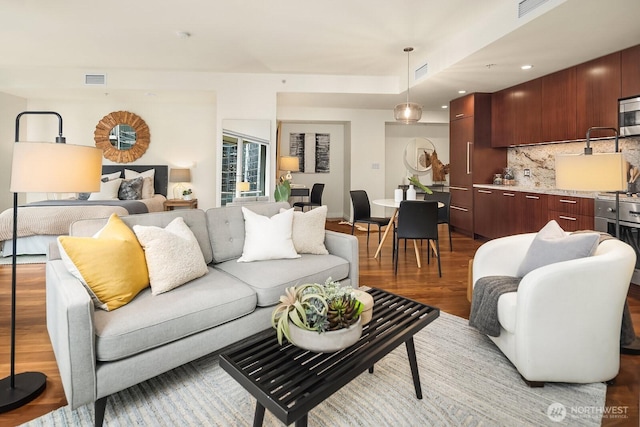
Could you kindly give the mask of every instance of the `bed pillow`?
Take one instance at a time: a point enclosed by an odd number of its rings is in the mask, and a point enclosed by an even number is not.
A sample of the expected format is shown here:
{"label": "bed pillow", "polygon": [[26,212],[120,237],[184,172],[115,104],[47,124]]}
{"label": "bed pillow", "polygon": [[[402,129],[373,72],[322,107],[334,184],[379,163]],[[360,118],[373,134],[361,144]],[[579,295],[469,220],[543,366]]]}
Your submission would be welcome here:
{"label": "bed pillow", "polygon": [[[325,226],[328,209],[326,205],[324,205],[305,212],[294,211],[292,230],[292,238],[295,249],[298,254],[305,253],[323,255],[329,254],[324,244],[325,234]],[[279,212],[283,212],[287,209],[281,208]]]}
{"label": "bed pillow", "polygon": [[108,311],[116,309],[130,302],[138,293],[149,285],[149,277],[144,252],[134,233],[116,214],[112,214],[107,223],[94,237],[59,236],[57,240],[63,262],[65,266],[77,279],[81,281],[89,293],[96,307]]}
{"label": "bed pillow", "polygon": [[140,176],[144,178],[150,178],[150,180],[147,180],[143,183],[142,196],[143,199],[151,198],[155,195],[154,181],[155,173],[155,169],[151,169],[143,172],[138,172],[128,169],[124,170],[125,175],[125,179],[131,179],[136,178]]}
{"label": "bed pillow", "polygon": [[101,182],[100,191],[92,193],[87,200],[118,200],[118,194],[121,184],[123,180],[121,177],[116,179],[104,182]]}
{"label": "bed pillow", "polygon": [[551,220],[537,233],[528,250],[517,272],[517,277],[523,277],[533,270],[553,263],[571,260],[590,256],[594,254],[598,245],[600,236],[597,232],[589,233],[569,234],[568,236],[555,220]]}
{"label": "bed pillow", "polygon": [[[106,182],[114,180],[120,178],[121,174],[121,172],[113,172],[115,173],[101,175],[101,182]],[[80,200],[89,200],[90,197],[92,193],[88,192],[82,192],[77,194],[77,199]]]}
{"label": "bed pillow", "polygon": [[299,258],[300,256],[296,251],[292,240],[293,208],[277,214],[270,218],[256,213],[242,206],[242,212],[244,217],[245,229],[245,237],[242,255],[237,261],[240,262],[246,262],[275,259],[284,259]]}
{"label": "bed pillow", "polygon": [[177,217],[164,228],[153,226],[134,225],[133,229],[143,247],[148,269],[152,294],[157,295],[168,291],[204,275],[209,271],[196,238],[191,230],[185,223],[183,217]]}
{"label": "bed pillow", "polygon": [[140,200],[142,197],[142,190],[144,178],[142,177],[131,179],[125,179],[121,182],[118,193],[118,199],[123,200]]}

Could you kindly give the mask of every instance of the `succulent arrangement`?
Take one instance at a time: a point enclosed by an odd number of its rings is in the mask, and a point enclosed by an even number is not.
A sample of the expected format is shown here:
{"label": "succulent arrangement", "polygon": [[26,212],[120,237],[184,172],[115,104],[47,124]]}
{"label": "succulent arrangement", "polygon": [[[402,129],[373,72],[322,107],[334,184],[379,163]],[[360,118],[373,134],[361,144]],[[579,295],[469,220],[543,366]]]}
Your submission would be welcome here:
{"label": "succulent arrangement", "polygon": [[333,331],[349,327],[357,322],[364,307],[362,303],[355,296],[353,288],[328,279],[324,285],[316,284],[308,284],[287,288],[285,295],[280,297],[280,303],[273,311],[271,321],[277,332],[278,343],[282,344],[283,337],[292,342],[289,330],[289,322],[302,329],[314,331],[320,333]]}
{"label": "succulent arrangement", "polygon": [[192,194],[192,190],[190,188],[188,189],[183,190],[183,196],[191,195]]}

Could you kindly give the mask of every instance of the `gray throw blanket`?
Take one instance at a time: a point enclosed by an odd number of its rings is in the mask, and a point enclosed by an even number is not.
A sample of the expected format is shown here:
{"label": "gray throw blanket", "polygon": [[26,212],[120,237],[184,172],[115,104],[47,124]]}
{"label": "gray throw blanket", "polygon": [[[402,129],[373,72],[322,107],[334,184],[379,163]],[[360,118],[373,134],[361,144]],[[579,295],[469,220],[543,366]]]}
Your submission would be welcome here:
{"label": "gray throw blanket", "polygon": [[[500,324],[498,320],[498,299],[502,294],[510,292],[516,292],[522,278],[507,276],[487,276],[479,279],[474,286],[471,310],[469,320],[469,325],[477,329],[484,334],[495,337],[500,336]],[[630,312],[626,299],[623,313],[620,340],[621,346],[629,345],[635,340],[636,336]],[[600,242],[613,237],[605,233],[601,233]]]}

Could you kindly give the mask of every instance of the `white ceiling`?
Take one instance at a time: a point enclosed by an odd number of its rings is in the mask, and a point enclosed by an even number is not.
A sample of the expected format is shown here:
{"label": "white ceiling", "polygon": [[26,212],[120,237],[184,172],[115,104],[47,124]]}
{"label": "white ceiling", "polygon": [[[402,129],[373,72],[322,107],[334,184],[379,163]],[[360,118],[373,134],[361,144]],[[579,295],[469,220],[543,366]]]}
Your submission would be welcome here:
{"label": "white ceiling", "polygon": [[[407,57],[402,48],[412,45],[411,71],[427,62],[430,72],[424,77],[411,83],[410,98],[432,111],[458,96],[457,90],[492,92],[618,50],[640,43],[640,0],[540,0],[541,6],[519,19],[518,0],[325,0],[316,2],[300,0],[246,0],[226,1],[204,0],[112,0],[108,2],[93,0],[0,0],[0,91],[24,97],[47,97],[46,91],[18,78],[2,79],[2,69],[32,77],[51,70],[70,70],[88,72],[119,70],[158,71],[295,75],[373,77],[394,77],[398,83],[397,94],[350,94],[347,88],[341,93],[280,93],[278,105],[359,108],[389,108],[405,99],[407,83]],[[186,31],[192,35],[185,39],[177,37],[176,31]],[[525,72],[518,67],[527,62],[535,67]]]}

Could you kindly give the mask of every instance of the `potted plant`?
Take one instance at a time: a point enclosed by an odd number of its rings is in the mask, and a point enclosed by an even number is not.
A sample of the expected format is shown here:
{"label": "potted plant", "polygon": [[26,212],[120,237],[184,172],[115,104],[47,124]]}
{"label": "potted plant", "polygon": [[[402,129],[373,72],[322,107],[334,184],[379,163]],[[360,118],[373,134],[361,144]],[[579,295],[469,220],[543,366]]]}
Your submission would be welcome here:
{"label": "potted plant", "polygon": [[186,200],[191,200],[192,198],[192,191],[189,187],[189,189],[183,190],[183,199]]}
{"label": "potted plant", "polygon": [[280,297],[280,304],[274,309],[271,320],[272,326],[276,329],[278,342],[282,345],[284,338],[296,346],[309,350],[319,352],[327,352],[336,351],[351,345],[359,339],[362,332],[361,314],[364,307],[363,303],[356,298],[356,294],[353,288],[328,279],[324,285],[313,283],[287,288],[285,295]]}
{"label": "potted plant", "polygon": [[276,202],[288,201],[291,193],[290,181],[282,176],[279,181],[279,182],[276,186],[274,193],[274,197]]}

